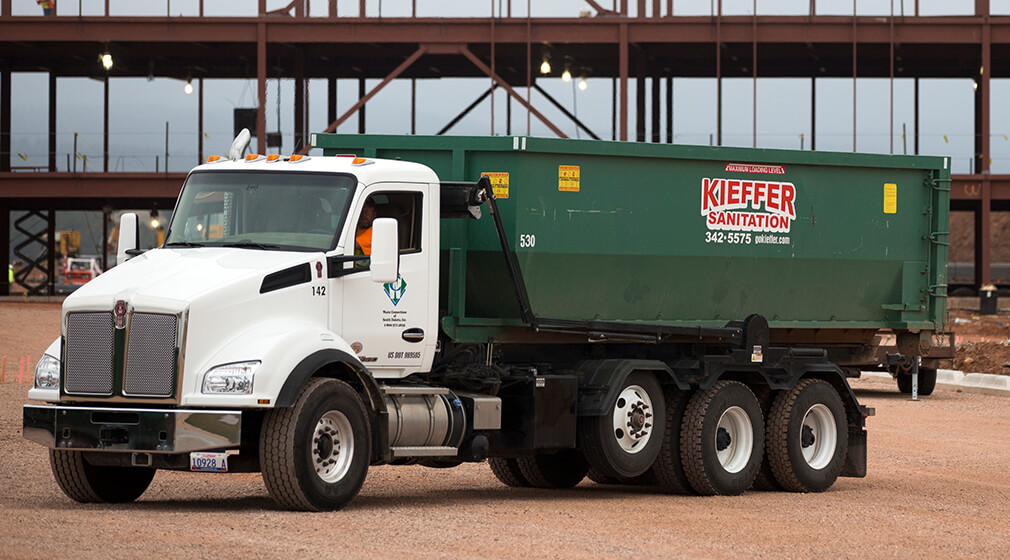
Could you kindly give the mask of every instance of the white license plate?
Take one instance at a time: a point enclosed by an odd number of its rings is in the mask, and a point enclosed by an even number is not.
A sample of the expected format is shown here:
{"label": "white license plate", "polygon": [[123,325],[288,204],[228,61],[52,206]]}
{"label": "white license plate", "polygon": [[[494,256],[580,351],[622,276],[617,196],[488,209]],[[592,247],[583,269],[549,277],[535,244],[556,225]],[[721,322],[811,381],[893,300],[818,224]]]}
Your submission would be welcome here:
{"label": "white license plate", "polygon": [[190,454],[190,471],[224,472],[227,472],[227,453],[198,453],[194,452]]}

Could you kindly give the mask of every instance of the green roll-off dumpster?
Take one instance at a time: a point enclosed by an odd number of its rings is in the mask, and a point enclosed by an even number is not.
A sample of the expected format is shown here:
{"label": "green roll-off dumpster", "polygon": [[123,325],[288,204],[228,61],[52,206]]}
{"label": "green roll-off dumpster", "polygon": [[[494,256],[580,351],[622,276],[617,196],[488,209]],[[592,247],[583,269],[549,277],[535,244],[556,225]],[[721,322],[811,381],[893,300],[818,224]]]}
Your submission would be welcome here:
{"label": "green roll-off dumpster", "polygon": [[[432,137],[316,134],[315,145],[329,155],[346,153],[424,163],[444,181],[476,181],[483,173],[491,176],[507,234],[518,261],[534,312],[545,317],[642,322],[667,325],[718,326],[757,313],[767,318],[774,341],[850,342],[880,329],[929,333],[942,329],[946,319],[946,275],[950,172],[947,158],[724,148],[512,137]],[[482,328],[518,314],[503,268],[494,229],[485,220],[443,223],[442,248],[465,260],[467,296],[446,324],[448,334],[459,339],[484,339],[490,334]]]}

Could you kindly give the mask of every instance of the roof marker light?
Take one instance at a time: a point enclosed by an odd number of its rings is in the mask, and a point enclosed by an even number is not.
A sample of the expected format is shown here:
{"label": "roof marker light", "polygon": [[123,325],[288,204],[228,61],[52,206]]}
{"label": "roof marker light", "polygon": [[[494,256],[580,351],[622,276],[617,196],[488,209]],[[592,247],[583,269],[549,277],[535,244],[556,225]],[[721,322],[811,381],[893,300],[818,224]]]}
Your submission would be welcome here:
{"label": "roof marker light", "polygon": [[297,163],[301,162],[306,161],[311,158],[307,156],[300,154],[295,154],[288,157],[288,161],[292,163]]}
{"label": "roof marker light", "polygon": [[267,164],[268,163],[270,163],[278,161],[280,159],[280,155],[278,154],[271,154],[266,157]]}
{"label": "roof marker light", "polygon": [[218,161],[221,160],[221,156],[217,155],[212,155],[207,158],[207,163],[213,163]]}
{"label": "roof marker light", "polygon": [[352,165],[356,166],[360,166],[367,165],[374,163],[375,162],[366,158],[359,157],[355,157],[352,161]]}
{"label": "roof marker light", "polygon": [[257,160],[261,157],[259,154],[251,153],[247,155],[246,155],[244,159],[247,162],[252,162]]}

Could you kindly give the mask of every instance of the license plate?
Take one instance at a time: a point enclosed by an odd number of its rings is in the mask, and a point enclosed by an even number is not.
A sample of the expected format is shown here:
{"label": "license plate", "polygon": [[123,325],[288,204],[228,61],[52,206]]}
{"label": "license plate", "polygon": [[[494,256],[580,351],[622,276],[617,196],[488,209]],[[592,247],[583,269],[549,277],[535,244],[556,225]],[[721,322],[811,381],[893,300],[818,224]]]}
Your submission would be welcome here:
{"label": "license plate", "polygon": [[222,472],[227,472],[227,453],[195,453],[190,453],[190,467],[191,471]]}

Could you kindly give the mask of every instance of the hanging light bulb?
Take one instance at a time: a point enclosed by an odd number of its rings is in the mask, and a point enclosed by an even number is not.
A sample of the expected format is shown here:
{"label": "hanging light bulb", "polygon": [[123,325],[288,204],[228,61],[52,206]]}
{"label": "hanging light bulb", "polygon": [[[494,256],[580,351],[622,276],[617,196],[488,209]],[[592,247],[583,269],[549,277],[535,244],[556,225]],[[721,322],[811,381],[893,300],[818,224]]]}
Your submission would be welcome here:
{"label": "hanging light bulb", "polygon": [[571,73],[567,65],[561,77],[563,81],[567,83],[571,81],[572,77]]}
{"label": "hanging light bulb", "polygon": [[549,74],[551,71],[551,66],[547,55],[545,55],[540,66],[540,70],[541,74]]}
{"label": "hanging light bulb", "polygon": [[580,77],[578,82],[578,86],[577,86],[580,91],[584,91],[588,88],[588,84],[585,78],[586,77]]}
{"label": "hanging light bulb", "polygon": [[107,51],[98,56],[100,61],[102,65],[106,71],[110,70],[113,66],[113,59],[111,54]]}
{"label": "hanging light bulb", "polygon": [[184,94],[189,95],[193,93],[193,86],[191,80],[192,79],[188,79],[184,87]]}

